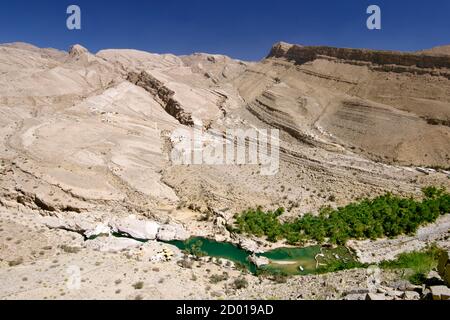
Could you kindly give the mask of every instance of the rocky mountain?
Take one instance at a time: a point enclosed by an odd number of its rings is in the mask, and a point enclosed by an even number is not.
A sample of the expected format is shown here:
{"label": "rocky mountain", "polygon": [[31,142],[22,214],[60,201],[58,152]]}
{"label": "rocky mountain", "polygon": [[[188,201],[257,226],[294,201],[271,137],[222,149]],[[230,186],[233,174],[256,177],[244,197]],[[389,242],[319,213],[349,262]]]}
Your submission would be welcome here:
{"label": "rocky mountain", "polygon": [[[134,50],[103,50],[95,54],[76,44],[67,52],[17,43],[0,46],[0,279],[10,287],[0,287],[0,297],[42,297],[48,294],[44,289],[22,293],[15,284],[20,272],[11,277],[11,262],[21,261],[31,273],[35,265],[48,267],[58,252],[61,260],[69,259],[67,246],[77,246],[83,252],[75,255],[87,269],[96,269],[88,258],[102,259],[101,250],[138,248],[141,244],[134,240],[96,239],[94,244],[87,245],[83,236],[113,231],[117,219],[126,219],[130,214],[164,228],[163,240],[186,238],[186,234],[216,238],[221,241],[242,242],[227,230],[226,224],[232,222],[234,214],[250,207],[260,206],[265,209],[286,208],[283,219],[317,211],[324,206],[338,207],[359,199],[391,192],[405,196],[418,196],[422,186],[434,185],[450,186],[450,60],[441,49],[412,53],[275,44],[266,58],[258,62],[239,61],[225,56],[199,53],[187,56],[161,55]],[[173,133],[192,128],[199,124],[212,133],[203,146],[212,145],[230,129],[280,130],[280,162],[276,175],[260,175],[260,165],[176,165],[170,155],[174,147]],[[158,298],[183,297],[177,288],[188,272],[174,277],[164,290],[155,294]],[[128,257],[107,256],[122,272]],[[84,294],[103,297],[98,288],[86,287]],[[189,282],[186,293],[197,294],[197,284]],[[375,256],[390,246],[383,241],[376,248]],[[267,249],[276,245],[262,241],[253,245]],[[109,270],[101,280],[108,281],[116,274]],[[177,265],[161,265],[171,272],[177,272]],[[9,239],[16,239],[29,245],[20,247]],[[124,290],[122,298],[130,298],[131,292]],[[200,293],[197,298],[210,297],[208,293]]]}
{"label": "rocky mountain", "polygon": [[420,51],[420,53],[428,55],[450,55],[450,46],[448,45],[444,46],[441,46],[435,47],[431,49]]}

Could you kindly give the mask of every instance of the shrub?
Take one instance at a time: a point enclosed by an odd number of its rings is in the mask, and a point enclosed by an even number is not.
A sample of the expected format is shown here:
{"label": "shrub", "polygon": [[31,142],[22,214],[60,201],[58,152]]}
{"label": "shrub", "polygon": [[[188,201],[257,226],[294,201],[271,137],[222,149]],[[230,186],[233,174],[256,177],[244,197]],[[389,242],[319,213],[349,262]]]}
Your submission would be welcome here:
{"label": "shrub", "polygon": [[212,275],[210,278],[210,283],[216,284],[220,282],[228,280],[229,276],[228,277],[228,273],[225,272],[221,275]]}
{"label": "shrub", "polygon": [[139,290],[143,289],[144,285],[144,282],[140,281],[138,282],[133,285],[134,289]]}
{"label": "shrub", "polygon": [[193,261],[186,257],[185,257],[179,261],[178,264],[180,267],[188,269],[191,269],[193,265]]}
{"label": "shrub", "polygon": [[9,267],[12,267],[17,266],[23,263],[23,258],[19,257],[21,258],[15,259],[17,260],[9,261],[8,263]]}
{"label": "shrub", "polygon": [[246,279],[242,277],[235,279],[233,283],[234,287],[239,290],[239,289],[243,289],[247,287],[248,285],[248,283]]}
{"label": "shrub", "polygon": [[73,247],[65,245],[63,245],[60,247],[64,252],[69,253],[77,253],[81,251],[81,248],[79,247]]}
{"label": "shrub", "polygon": [[288,278],[288,276],[286,274],[282,273],[277,273],[272,276],[272,281],[273,281],[277,283],[286,283]]}
{"label": "shrub", "polygon": [[404,253],[399,255],[396,260],[392,261],[386,261],[381,263],[380,267],[387,269],[409,269],[414,273],[407,279],[414,284],[422,284],[426,279],[427,274],[434,268],[437,266],[438,262],[442,249],[435,246],[431,246],[423,251],[417,251],[408,253]]}

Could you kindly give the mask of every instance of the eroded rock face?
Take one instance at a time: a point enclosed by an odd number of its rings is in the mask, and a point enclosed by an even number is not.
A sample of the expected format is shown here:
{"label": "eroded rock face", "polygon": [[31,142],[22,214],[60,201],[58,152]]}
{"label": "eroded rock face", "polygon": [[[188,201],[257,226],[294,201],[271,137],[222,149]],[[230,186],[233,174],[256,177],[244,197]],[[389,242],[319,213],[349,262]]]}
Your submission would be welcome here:
{"label": "eroded rock face", "polygon": [[163,83],[143,70],[140,74],[133,72],[128,75],[128,80],[134,84],[141,87],[150,92],[155,96],[159,97],[166,111],[175,118],[182,124],[190,126],[194,126],[194,122],[191,114],[186,112],[178,101],[174,99],[175,92],[166,87]]}
{"label": "eroded rock face", "polygon": [[268,57],[284,58],[295,61],[296,63],[301,64],[312,61],[322,56],[345,60],[348,62],[353,61],[366,62],[379,65],[392,65],[433,69],[434,68],[441,68],[450,69],[450,58],[443,56],[432,56],[421,54],[400,52],[359,49],[339,48],[320,46],[308,46],[290,45],[283,43],[279,43],[273,47]]}
{"label": "eroded rock face", "polygon": [[139,220],[133,215],[126,218],[120,219],[115,220],[110,223],[111,228],[116,232],[126,234],[135,239],[146,240],[155,240],[159,230],[160,226],[157,222],[145,220]]}
{"label": "eroded rock face", "polygon": [[75,232],[82,233],[89,231],[93,233],[97,228],[97,222],[92,218],[87,218],[83,216],[65,217],[54,217],[46,216],[48,217],[43,217],[39,219],[41,223],[51,229],[62,229]]}
{"label": "eroded rock face", "polygon": [[85,231],[84,235],[88,238],[99,236],[110,236],[111,234],[111,229],[108,224],[104,223],[99,223],[93,230],[89,230]]}
{"label": "eroded rock face", "polygon": [[[65,239],[76,238],[75,246],[89,246],[100,251],[116,251],[133,249],[140,254],[140,260],[147,262],[152,250],[135,239],[184,240],[200,231],[202,236],[216,236],[219,241],[231,241],[252,252],[266,251],[272,244],[245,239],[220,231],[233,224],[234,213],[259,206],[272,211],[276,205],[289,208],[281,219],[295,217],[306,212],[316,212],[323,206],[344,206],[358,198],[373,197],[390,191],[403,196],[419,196],[421,186],[435,184],[450,186],[448,178],[438,170],[418,172],[412,165],[429,166],[448,165],[449,138],[448,131],[450,82],[446,78],[445,60],[414,55],[329,48],[309,49],[281,43],[271,57],[257,63],[245,63],[221,56],[201,54],[183,57],[159,55],[133,50],[107,50],[94,55],[81,46],[74,46],[69,54],[25,45],[0,46],[0,206],[8,211],[13,209],[25,214],[20,218],[27,226],[28,213],[54,216],[45,218],[39,225],[78,233],[44,229],[51,236],[42,243],[55,242],[53,234],[65,234],[59,244],[69,244]],[[280,170],[276,176],[261,177],[254,166],[175,166],[168,159],[172,146],[169,138],[176,129],[188,129],[193,118],[200,119],[221,138],[227,129],[281,129]],[[390,258],[408,249],[422,249],[430,240],[445,244],[448,222],[441,220],[439,225],[429,225],[430,230],[411,238],[361,244],[358,248],[369,261]],[[198,221],[199,213],[223,211],[228,214],[206,221]],[[366,283],[365,270],[348,274],[352,282]],[[14,249],[21,251],[21,247],[10,242],[7,250],[0,246],[1,256],[8,257]],[[293,300],[299,296],[296,292],[303,284],[299,282],[291,287]],[[110,235],[116,231],[133,239],[118,239]],[[184,224],[162,225],[161,221],[182,221]],[[312,288],[303,288],[303,293],[311,290],[319,279],[311,277]],[[261,289],[259,295],[265,298],[273,290]],[[286,297],[284,285],[278,292],[279,297]],[[85,241],[82,236],[99,238]],[[124,217],[129,213],[136,213],[136,217]],[[39,260],[39,268],[48,262]],[[251,288],[249,298],[258,288]],[[36,240],[43,236],[36,232]],[[47,259],[53,251],[42,257]]]}
{"label": "eroded rock face", "polygon": [[86,53],[89,53],[89,51],[84,47],[78,44],[76,44],[71,47],[69,51],[69,55],[73,57],[80,56]]}
{"label": "eroded rock face", "polygon": [[262,266],[268,265],[270,262],[270,260],[268,258],[264,257],[259,257],[255,255],[253,255],[251,256],[247,259],[258,267],[258,268]]}
{"label": "eroded rock face", "polygon": [[245,250],[252,253],[262,253],[265,251],[263,250],[262,250],[256,241],[249,239],[244,238],[240,238],[239,241],[239,247],[240,247]]}

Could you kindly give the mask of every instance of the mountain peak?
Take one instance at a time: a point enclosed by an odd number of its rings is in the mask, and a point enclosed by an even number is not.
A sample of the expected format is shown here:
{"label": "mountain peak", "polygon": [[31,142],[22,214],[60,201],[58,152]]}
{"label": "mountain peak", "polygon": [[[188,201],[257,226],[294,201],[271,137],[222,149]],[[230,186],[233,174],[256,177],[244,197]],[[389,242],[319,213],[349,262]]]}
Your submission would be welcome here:
{"label": "mountain peak", "polygon": [[86,48],[78,44],[72,45],[69,51],[70,56],[79,56],[89,52]]}

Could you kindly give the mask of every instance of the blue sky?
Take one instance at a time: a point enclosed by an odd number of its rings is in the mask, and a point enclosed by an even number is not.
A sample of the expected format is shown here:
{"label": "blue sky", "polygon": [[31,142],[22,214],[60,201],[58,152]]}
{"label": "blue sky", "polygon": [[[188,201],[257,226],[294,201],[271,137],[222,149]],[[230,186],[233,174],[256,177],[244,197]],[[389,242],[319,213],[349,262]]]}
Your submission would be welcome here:
{"label": "blue sky", "polygon": [[[220,53],[246,60],[258,60],[266,56],[272,44],[279,41],[311,45],[323,45],[412,51],[450,43],[450,0],[431,0],[427,1],[411,0],[271,0],[207,0],[166,0],[162,1],[144,0],[113,1],[99,0],[7,0],[0,0],[0,43],[20,41],[32,43],[41,47],[52,47],[66,50],[71,44],[80,43],[93,52],[106,48],[131,48],[160,53],[189,54],[195,52]],[[369,4],[378,4],[382,10],[382,31],[369,31],[366,27],[366,10]],[[69,4],[78,4],[82,11],[82,31],[69,31],[66,27],[66,10]]]}

